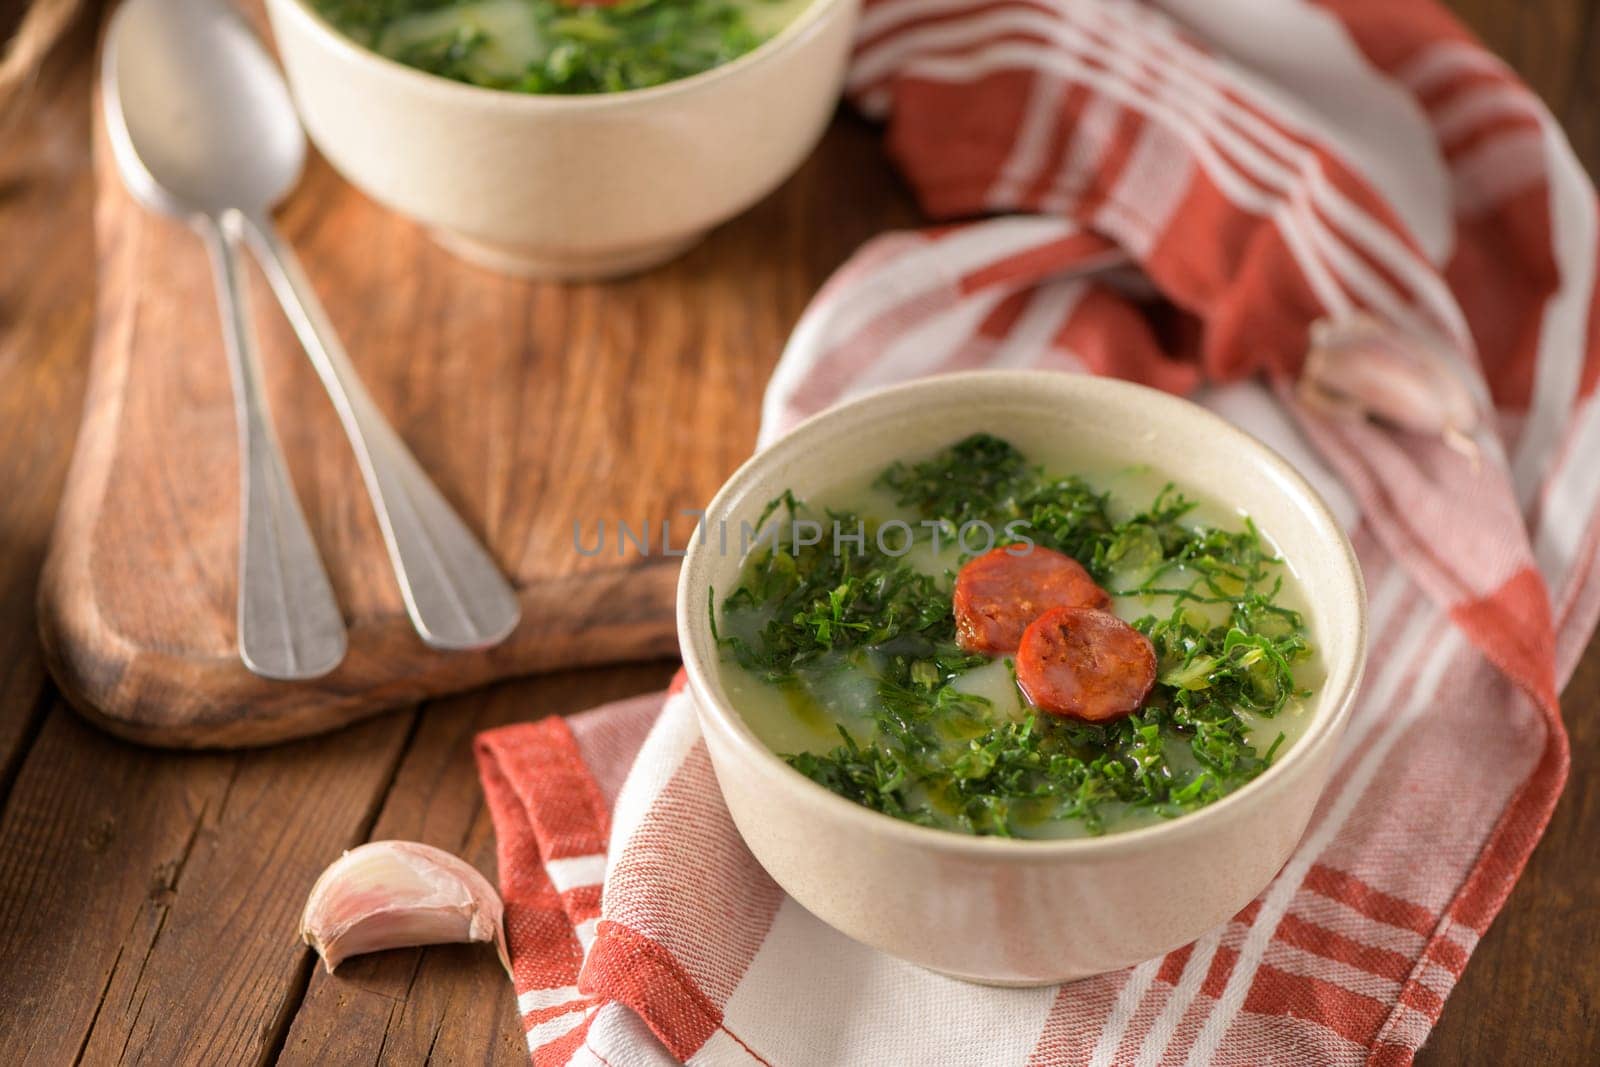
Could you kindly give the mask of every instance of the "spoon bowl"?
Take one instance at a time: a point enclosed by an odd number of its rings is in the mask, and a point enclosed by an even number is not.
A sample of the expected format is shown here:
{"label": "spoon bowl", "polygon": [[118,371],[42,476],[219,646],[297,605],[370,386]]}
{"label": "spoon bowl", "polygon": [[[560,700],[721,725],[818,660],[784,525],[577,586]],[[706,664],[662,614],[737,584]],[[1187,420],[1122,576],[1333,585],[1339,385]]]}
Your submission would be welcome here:
{"label": "spoon bowl", "polygon": [[155,211],[183,218],[199,213],[219,216],[229,209],[265,209],[284,197],[297,183],[305,162],[306,142],[287,89],[262,44],[226,5],[210,0],[129,0],[118,13],[115,33],[108,36],[103,77],[116,91],[105,98],[112,144],[119,172],[138,200]]}

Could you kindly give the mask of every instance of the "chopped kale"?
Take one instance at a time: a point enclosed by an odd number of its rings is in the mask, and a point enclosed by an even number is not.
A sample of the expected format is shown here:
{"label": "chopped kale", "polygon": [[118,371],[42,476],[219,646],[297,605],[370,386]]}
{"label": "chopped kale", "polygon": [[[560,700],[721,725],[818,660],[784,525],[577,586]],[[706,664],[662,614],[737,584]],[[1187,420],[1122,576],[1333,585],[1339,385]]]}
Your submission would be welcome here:
{"label": "chopped kale", "polygon": [[315,0],[315,7],[347,36],[404,64],[451,79],[495,89],[554,94],[600,93],[651,87],[711,69],[751,51],[767,38],[753,27],[743,7],[728,0],[626,0],[604,6],[557,0]]}

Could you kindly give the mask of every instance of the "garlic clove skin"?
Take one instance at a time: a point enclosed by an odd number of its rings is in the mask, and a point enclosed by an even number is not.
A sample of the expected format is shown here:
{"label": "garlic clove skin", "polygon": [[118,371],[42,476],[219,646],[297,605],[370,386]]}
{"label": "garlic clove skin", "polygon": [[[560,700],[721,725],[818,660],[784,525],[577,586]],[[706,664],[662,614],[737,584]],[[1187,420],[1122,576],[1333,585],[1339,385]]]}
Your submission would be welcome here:
{"label": "garlic clove skin", "polygon": [[350,956],[387,949],[446,943],[492,941],[508,974],[511,970],[503,926],[503,903],[491,884],[472,866],[445,851],[419,843],[392,840],[367,843],[348,851],[326,869],[312,887],[302,919],[302,938],[319,953],[329,973]]}
{"label": "garlic clove skin", "polygon": [[1439,437],[1458,450],[1476,452],[1472,439],[1481,422],[1481,405],[1463,373],[1433,339],[1385,325],[1363,314],[1334,320],[1322,319],[1312,326],[1310,347],[1296,391],[1301,400],[1323,413],[1339,417],[1369,417],[1415,433]]}

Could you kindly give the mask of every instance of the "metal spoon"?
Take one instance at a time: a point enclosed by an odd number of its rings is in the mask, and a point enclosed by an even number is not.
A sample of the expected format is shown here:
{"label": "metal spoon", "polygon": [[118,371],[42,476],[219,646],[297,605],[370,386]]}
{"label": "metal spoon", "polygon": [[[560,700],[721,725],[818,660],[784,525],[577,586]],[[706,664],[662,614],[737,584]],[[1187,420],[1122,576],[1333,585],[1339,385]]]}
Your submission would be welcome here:
{"label": "metal spoon", "polygon": [[[358,459],[410,617],[425,642],[440,649],[478,649],[503,639],[515,627],[521,612],[514,592],[488,555],[385,420],[362,385],[288,245],[276,234],[268,211],[297,181],[304,160],[305,140],[285,84],[262,45],[229,8],[213,0],[128,0],[118,14],[111,33],[126,26],[128,46],[107,49],[107,56],[121,55],[123,84],[158,84],[165,92],[144,94],[138,102],[150,105],[152,137],[162,137],[162,148],[178,161],[186,212],[223,220],[222,232],[244,234],[332,399]],[[196,116],[187,130],[174,117],[187,112]],[[122,90],[122,109],[131,112],[127,89]]]}
{"label": "metal spoon", "polygon": [[[202,23],[187,16],[210,4],[176,4],[161,0],[129,0],[117,13],[108,32],[101,71],[102,96],[114,158],[121,177],[134,196],[151,209],[187,220],[204,240],[212,262],[233,388],[239,439],[241,523],[237,616],[240,657],[250,670],[273,679],[309,679],[325,673],[341,662],[347,645],[343,619],[295,495],[269,415],[242,281],[237,203],[267,202],[287,188],[281,176],[254,165],[264,148],[253,142],[264,136],[277,139],[266,151],[299,169],[299,145],[259,118],[277,112],[270,82],[234,76],[228,51],[209,47]],[[214,83],[200,92],[187,83],[190,79]]]}

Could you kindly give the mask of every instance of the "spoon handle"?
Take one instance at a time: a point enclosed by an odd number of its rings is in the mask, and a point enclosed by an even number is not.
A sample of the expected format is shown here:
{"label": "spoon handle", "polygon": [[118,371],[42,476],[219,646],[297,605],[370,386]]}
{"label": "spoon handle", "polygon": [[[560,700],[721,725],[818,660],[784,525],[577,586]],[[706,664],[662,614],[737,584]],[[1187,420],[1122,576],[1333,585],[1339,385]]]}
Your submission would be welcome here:
{"label": "spoon handle", "polygon": [[332,399],[357,458],[413,625],[428,646],[445,650],[475,649],[496,644],[510,633],[521,617],[517,597],[490,557],[382,415],[361,382],[292,251],[266,217],[248,215],[248,238],[272,287]]}
{"label": "spoon handle", "polygon": [[240,235],[230,219],[205,218],[196,222],[210,254],[232,381],[239,443],[241,530],[238,572],[237,636],[241,660],[254,673],[274,679],[301,680],[324,675],[340,662],[346,650],[346,633],[342,616],[294,491],[270,417],[241,274]]}

